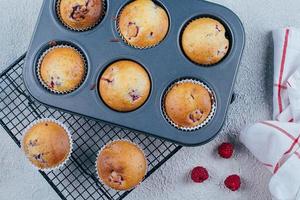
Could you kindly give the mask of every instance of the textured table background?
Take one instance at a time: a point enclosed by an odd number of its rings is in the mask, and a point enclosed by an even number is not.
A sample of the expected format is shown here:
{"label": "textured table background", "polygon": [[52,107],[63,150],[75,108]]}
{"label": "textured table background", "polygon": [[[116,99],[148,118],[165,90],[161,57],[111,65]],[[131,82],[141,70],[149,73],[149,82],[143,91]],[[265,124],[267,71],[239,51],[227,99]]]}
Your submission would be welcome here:
{"label": "textured table background", "polygon": [[[235,90],[238,95],[236,101],[230,108],[228,117],[222,132],[212,143],[196,148],[184,148],[154,174],[143,183],[143,185],[130,194],[126,199],[139,200],[143,199],[188,200],[206,199],[211,200],[219,199],[228,200],[271,200],[267,185],[270,178],[270,173],[260,165],[244,147],[238,143],[237,136],[244,125],[258,120],[269,119],[271,115],[271,111],[272,60],[272,41],[270,35],[270,30],[287,26],[300,26],[300,0],[213,0],[230,8],[238,14],[244,24],[246,32],[246,46],[237,81]],[[1,127],[0,130],[0,200],[59,200],[58,196],[40,175],[40,174],[31,168],[17,147]],[[36,22],[42,1],[34,0],[22,0],[14,1],[0,0],[0,71],[26,51]],[[208,168],[211,176],[210,180],[201,185],[194,184],[189,181],[188,172],[196,165],[202,165]],[[229,140],[236,144],[236,154],[232,160],[224,160],[217,157],[215,152],[218,143]],[[240,173],[243,180],[241,191],[235,193],[227,191],[222,185],[224,178],[231,173]]]}

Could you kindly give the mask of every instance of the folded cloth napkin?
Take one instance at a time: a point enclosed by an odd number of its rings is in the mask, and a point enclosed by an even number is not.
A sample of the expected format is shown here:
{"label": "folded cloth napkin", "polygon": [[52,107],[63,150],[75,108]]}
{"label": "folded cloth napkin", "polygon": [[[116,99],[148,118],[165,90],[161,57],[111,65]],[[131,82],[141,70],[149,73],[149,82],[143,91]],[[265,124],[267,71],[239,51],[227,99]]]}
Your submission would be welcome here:
{"label": "folded cloth napkin", "polygon": [[285,122],[300,121],[300,110],[299,108],[295,110],[291,108],[291,103],[295,103],[299,100],[300,92],[295,91],[300,89],[300,29],[292,28],[286,28],[273,31],[274,51],[274,70],[273,111],[273,119],[276,120]]}
{"label": "folded cloth napkin", "polygon": [[240,133],[240,140],[253,154],[260,161],[273,173],[272,177],[269,184],[269,188],[274,200],[300,200],[300,123],[300,29],[290,28],[273,31],[274,49],[274,74],[273,107],[273,121],[263,121],[247,127]]}
{"label": "folded cloth napkin", "polygon": [[300,196],[296,198],[298,194],[300,187],[300,123],[269,121],[263,121],[247,127],[240,133],[240,141],[255,155],[258,160],[270,170],[274,174],[269,184],[269,189],[274,198],[278,200],[300,200]]}

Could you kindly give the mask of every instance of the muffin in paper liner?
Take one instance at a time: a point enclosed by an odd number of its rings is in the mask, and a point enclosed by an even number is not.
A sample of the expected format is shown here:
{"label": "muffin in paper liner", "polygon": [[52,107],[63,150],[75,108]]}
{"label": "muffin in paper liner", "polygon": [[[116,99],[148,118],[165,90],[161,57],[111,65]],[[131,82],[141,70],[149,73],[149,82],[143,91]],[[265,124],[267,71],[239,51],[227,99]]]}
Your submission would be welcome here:
{"label": "muffin in paper liner", "polygon": [[[216,103],[216,98],[214,93],[207,85],[202,82],[198,80],[192,79],[182,79],[171,84],[167,89],[164,94],[162,102],[162,108],[163,114],[166,119],[171,125],[180,130],[188,132],[194,131],[199,129],[203,127],[209,123],[214,116],[216,111],[217,104]],[[204,88],[209,92],[211,99],[211,103],[212,103],[210,112],[206,119],[200,124],[196,126],[192,127],[183,127],[177,124],[170,119],[165,109],[165,98],[169,91],[176,85],[182,83],[189,83],[198,84]]]}
{"label": "muffin in paper liner", "polygon": [[[21,148],[28,160],[31,165],[34,168],[41,171],[48,172],[62,168],[69,160],[73,150],[73,143],[72,136],[69,130],[64,124],[59,121],[52,118],[44,118],[36,120],[30,124],[23,130],[22,135],[21,144]],[[24,142],[25,136],[30,129],[36,125],[42,123],[47,123],[45,122],[50,122],[54,123],[58,125],[64,129],[68,136],[69,142],[70,147],[69,152],[67,156],[62,162],[57,164],[56,166],[47,168],[41,168],[32,163],[28,156],[25,152],[24,146]]]}
{"label": "muffin in paper liner", "polygon": [[65,22],[61,16],[60,11],[60,6],[61,0],[56,0],[55,6],[56,12],[56,14],[59,20],[62,24],[64,26],[69,29],[73,31],[81,32],[88,31],[92,29],[102,22],[103,19],[106,13],[106,0],[101,0],[102,2],[102,12],[97,22],[91,26],[89,26],[85,28],[79,29],[75,29],[77,28],[72,27]]}
{"label": "muffin in paper liner", "polygon": [[[180,40],[180,44],[182,51],[187,59],[188,59],[195,64],[198,65],[205,67],[210,67],[218,64],[224,60],[227,56],[229,54],[231,43],[232,41],[226,36],[229,34],[225,24],[219,19],[216,19],[212,17],[208,16],[199,16],[188,21],[183,27],[181,33]],[[190,24],[200,19],[209,19],[214,20],[220,24],[221,24],[224,29],[224,40],[225,38],[228,42],[228,44],[224,47],[223,51],[219,51],[219,50],[216,52],[224,53],[224,55],[220,57],[220,58],[218,61],[210,63],[211,64],[200,63],[194,60],[188,55],[184,49],[183,44],[183,36],[186,29]],[[216,29],[218,29],[218,26],[216,26]]]}
{"label": "muffin in paper liner", "polygon": [[[62,45],[55,45],[46,49],[41,55],[38,60],[37,63],[36,69],[37,77],[42,86],[48,90],[56,94],[67,94],[72,92],[79,88],[82,85],[86,78],[87,74],[87,62],[85,57],[81,51],[74,47],[70,45],[64,44],[60,44]],[[69,48],[76,51],[80,56],[83,62],[84,67],[83,68],[84,72],[81,79],[80,83],[79,83],[73,88],[69,90],[61,91],[56,90],[50,87],[45,82],[42,77],[41,72],[41,66],[44,59],[46,55],[52,51],[53,50],[58,49],[61,48]]]}
{"label": "muffin in paper liner", "polygon": [[[107,143],[103,146],[102,147],[99,151],[96,158],[95,165],[96,172],[97,176],[98,179],[101,184],[106,186],[114,190],[119,191],[129,191],[139,186],[145,178],[146,175],[148,171],[148,161],[146,156],[144,152],[140,147],[139,145],[127,139],[115,139],[117,140],[113,140]],[[142,152],[145,159],[146,165],[145,172],[144,176],[139,183],[132,187],[127,189],[121,190],[115,189],[106,184],[101,178],[98,171],[98,159],[102,151],[109,145],[115,142],[119,142],[122,141],[127,142],[135,146]]]}
{"label": "muffin in paper liner", "polygon": [[151,0],[155,5],[159,7],[165,11],[168,19],[168,28],[166,33],[164,37],[155,44],[148,46],[143,47],[131,44],[130,43],[123,35],[121,32],[119,25],[120,18],[123,11],[129,4],[134,2],[135,1],[131,1],[123,6],[119,12],[116,21],[116,29],[118,33],[121,38],[127,45],[140,50],[152,48],[157,46],[166,38],[170,28],[170,19],[168,14],[164,7],[163,7],[156,2],[156,1]]}
{"label": "muffin in paper liner", "polygon": [[98,90],[100,96],[105,105],[114,110],[120,112],[131,112],[138,109],[143,106],[150,96],[152,84],[149,74],[143,65],[133,60],[122,59],[113,62],[107,66],[101,76],[99,77]]}

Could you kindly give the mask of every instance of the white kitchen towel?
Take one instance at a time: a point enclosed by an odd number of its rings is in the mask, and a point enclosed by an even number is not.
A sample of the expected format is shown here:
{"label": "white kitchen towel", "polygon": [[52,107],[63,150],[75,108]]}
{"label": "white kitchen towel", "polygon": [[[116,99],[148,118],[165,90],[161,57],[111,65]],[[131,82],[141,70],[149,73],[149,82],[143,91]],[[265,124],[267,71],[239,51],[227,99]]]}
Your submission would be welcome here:
{"label": "white kitchen towel", "polygon": [[273,112],[273,121],[263,121],[247,127],[240,133],[240,141],[252,152],[255,157],[273,173],[272,177],[269,184],[269,188],[274,200],[300,200],[300,123],[300,29],[292,28],[279,29],[273,32],[274,50],[274,67]]}
{"label": "white kitchen towel", "polygon": [[276,200],[300,200],[297,196],[300,186],[300,136],[300,124],[298,123],[271,121],[263,121],[247,127],[240,133],[240,141],[252,152],[254,156],[274,174],[270,181],[269,188],[271,193]]}
{"label": "white kitchen towel", "polygon": [[[274,69],[273,110],[273,119],[276,120],[286,122],[291,122],[299,120],[300,111],[292,110],[291,103],[292,99],[296,99],[300,96],[299,73],[298,69],[300,69],[300,29],[294,28],[286,28],[273,31],[274,53]],[[296,84],[290,85],[289,82],[293,80]],[[293,118],[297,117],[297,119]]]}

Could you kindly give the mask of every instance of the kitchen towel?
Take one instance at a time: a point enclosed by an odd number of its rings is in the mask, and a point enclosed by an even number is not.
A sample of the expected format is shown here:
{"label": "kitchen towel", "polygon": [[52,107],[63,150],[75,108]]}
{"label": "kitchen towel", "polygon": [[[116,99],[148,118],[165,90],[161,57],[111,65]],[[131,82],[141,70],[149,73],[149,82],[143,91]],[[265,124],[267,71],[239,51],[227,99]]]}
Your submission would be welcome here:
{"label": "kitchen towel", "polygon": [[274,74],[273,97],[273,121],[262,121],[246,127],[240,134],[240,141],[252,152],[255,157],[273,173],[272,177],[269,184],[269,188],[274,200],[300,200],[300,123],[300,29],[292,28],[287,28],[273,31],[274,51]]}
{"label": "kitchen towel", "polygon": [[299,105],[300,87],[300,29],[292,28],[286,28],[273,31],[274,51],[274,66],[273,105],[273,119],[276,120],[286,122],[299,122],[300,118],[300,109],[295,107],[295,103]]}

